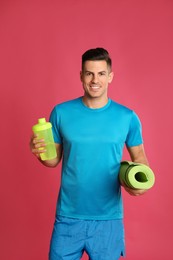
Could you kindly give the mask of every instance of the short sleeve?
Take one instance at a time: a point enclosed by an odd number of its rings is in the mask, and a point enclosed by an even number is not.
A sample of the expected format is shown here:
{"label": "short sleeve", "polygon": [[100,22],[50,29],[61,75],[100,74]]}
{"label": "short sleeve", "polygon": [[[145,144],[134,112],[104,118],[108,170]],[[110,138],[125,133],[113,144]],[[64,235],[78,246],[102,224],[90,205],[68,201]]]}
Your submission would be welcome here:
{"label": "short sleeve", "polygon": [[57,143],[61,144],[62,142],[62,138],[60,132],[60,116],[57,112],[57,110],[55,106],[50,115],[49,121],[50,121],[52,125],[52,129],[55,143]]}
{"label": "short sleeve", "polygon": [[142,126],[138,116],[137,115],[133,110],[132,113],[132,114],[130,122],[129,129],[126,140],[126,146],[129,147],[135,146],[139,145],[143,143],[142,132]]}

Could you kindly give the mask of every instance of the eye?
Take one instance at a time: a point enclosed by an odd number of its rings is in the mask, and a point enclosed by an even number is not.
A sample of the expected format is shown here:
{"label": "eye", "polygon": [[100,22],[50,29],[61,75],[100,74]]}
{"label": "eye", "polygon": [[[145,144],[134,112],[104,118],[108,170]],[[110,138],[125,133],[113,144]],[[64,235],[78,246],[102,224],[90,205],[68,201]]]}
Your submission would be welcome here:
{"label": "eye", "polygon": [[107,75],[106,74],[106,72],[103,71],[98,74],[101,76]]}
{"label": "eye", "polygon": [[92,73],[88,71],[86,72],[85,73],[86,76],[91,76],[92,74]]}

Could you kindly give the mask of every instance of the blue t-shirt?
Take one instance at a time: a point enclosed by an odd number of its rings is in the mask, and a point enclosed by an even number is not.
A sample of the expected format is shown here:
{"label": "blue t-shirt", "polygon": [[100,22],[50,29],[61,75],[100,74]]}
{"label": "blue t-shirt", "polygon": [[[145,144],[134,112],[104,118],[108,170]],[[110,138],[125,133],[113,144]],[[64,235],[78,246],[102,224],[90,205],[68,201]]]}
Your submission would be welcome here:
{"label": "blue t-shirt", "polygon": [[123,217],[123,210],[120,183],[118,177],[120,163],[122,159],[123,149],[125,144],[129,147],[142,144],[141,124],[136,114],[131,110],[109,99],[107,104],[103,108],[93,109],[86,107],[81,97],[76,99],[65,102],[56,106],[51,113],[50,120],[53,126],[53,131],[55,143],[60,143],[63,147],[63,156],[61,182],[57,206],[57,214],[60,215],[73,218],[86,219],[106,220],[111,219],[118,219]]}

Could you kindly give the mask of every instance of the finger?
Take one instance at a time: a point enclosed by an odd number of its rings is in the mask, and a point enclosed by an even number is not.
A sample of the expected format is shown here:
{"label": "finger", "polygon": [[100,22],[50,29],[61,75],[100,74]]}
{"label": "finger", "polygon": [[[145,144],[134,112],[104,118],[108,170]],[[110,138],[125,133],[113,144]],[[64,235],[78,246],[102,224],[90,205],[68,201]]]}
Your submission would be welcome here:
{"label": "finger", "polygon": [[40,157],[41,154],[46,152],[46,148],[45,150],[44,147],[40,147],[38,148],[34,148],[33,147],[32,152],[35,156]]}
{"label": "finger", "polygon": [[41,141],[37,142],[33,142],[32,150],[34,150],[32,151],[38,150],[39,152],[45,150],[46,144],[45,144],[43,140],[43,142]]}
{"label": "finger", "polygon": [[46,141],[43,139],[34,138],[32,141],[34,145],[41,144],[39,143],[44,143]]}
{"label": "finger", "polygon": [[32,153],[35,153],[35,149],[36,150],[42,147],[46,147],[45,146],[44,140],[37,140],[34,138],[35,139],[31,139],[30,142],[30,149]]}

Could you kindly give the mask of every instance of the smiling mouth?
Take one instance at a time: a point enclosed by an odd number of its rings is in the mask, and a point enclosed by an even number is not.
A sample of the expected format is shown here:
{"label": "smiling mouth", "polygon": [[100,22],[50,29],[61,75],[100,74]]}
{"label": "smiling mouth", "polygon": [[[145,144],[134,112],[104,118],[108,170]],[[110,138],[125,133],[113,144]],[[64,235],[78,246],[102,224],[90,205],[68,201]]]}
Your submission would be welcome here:
{"label": "smiling mouth", "polygon": [[92,86],[94,85],[90,86],[90,89],[95,90],[97,90],[101,88],[98,86]]}

